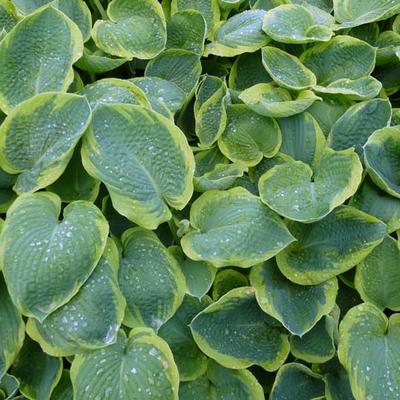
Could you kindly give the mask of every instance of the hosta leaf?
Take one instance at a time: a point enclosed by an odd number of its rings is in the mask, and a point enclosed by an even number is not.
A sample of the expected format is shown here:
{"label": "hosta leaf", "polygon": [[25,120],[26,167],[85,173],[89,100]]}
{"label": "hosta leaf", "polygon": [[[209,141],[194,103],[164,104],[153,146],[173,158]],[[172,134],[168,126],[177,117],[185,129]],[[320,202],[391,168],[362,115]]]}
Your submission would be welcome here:
{"label": "hosta leaf", "polygon": [[338,28],[342,29],[362,25],[388,18],[397,13],[400,12],[400,6],[397,1],[389,0],[375,0],[371,2],[366,2],[355,0],[333,0],[334,4],[334,15],[336,20],[341,24]]}
{"label": "hosta leaf", "polygon": [[8,35],[0,43],[0,69],[2,73],[0,79],[0,108],[7,113],[19,103],[39,93],[53,91],[66,91],[73,80],[72,64],[80,58],[83,49],[82,36],[77,26],[61,12],[51,6],[47,6],[26,17],[10,31]]}
{"label": "hosta leaf", "polygon": [[327,400],[354,400],[354,396],[352,394],[349,381],[348,375],[343,367],[337,362],[338,366],[324,376],[325,380],[325,388],[326,396]]}
{"label": "hosta leaf", "polygon": [[152,59],[147,65],[145,71],[145,78],[156,77],[172,82],[188,95],[192,93],[199,79],[202,68],[199,55],[191,51],[178,49],[167,49],[158,56]]}
{"label": "hosta leaf", "polygon": [[188,257],[195,260],[202,260],[210,262],[217,267],[233,265],[245,268],[256,264],[272,257],[293,241],[293,237],[276,214],[261,203],[258,197],[254,196],[245,189],[237,187],[226,191],[209,191],[201,195],[192,205],[190,215],[190,222],[193,230],[184,236],[181,241],[182,249]]}
{"label": "hosta leaf", "polygon": [[78,200],[85,200],[94,202],[99,194],[100,182],[89,175],[83,167],[80,154],[80,146],[77,146],[71,159],[64,172],[59,179],[46,188],[51,192],[55,193],[60,197],[62,201],[67,203]]}
{"label": "hosta leaf", "polygon": [[314,286],[306,286],[298,285],[288,280],[279,270],[274,260],[270,260],[252,268],[250,274],[250,283],[255,289],[257,301],[260,306],[265,312],[278,320],[292,333],[296,335],[301,336],[308,332],[322,317],[330,312],[334,306],[338,288],[337,279],[333,278]]}
{"label": "hosta leaf", "polygon": [[103,400],[148,400],[158,398],[169,400],[178,400],[179,375],[171,352],[165,341],[155,335],[151,328],[134,328],[127,337],[121,329],[116,343],[103,349],[75,356],[71,369],[71,376],[74,392],[74,398],[81,400],[92,400],[96,398]]}
{"label": "hosta leaf", "polygon": [[212,42],[206,46],[205,52],[205,56],[212,54],[224,57],[232,57],[243,53],[256,51],[267,44],[271,39],[262,31],[263,19],[266,13],[264,10],[247,10],[235,15],[231,17],[216,31]]}
{"label": "hosta leaf", "polygon": [[52,393],[50,400],[71,400],[73,397],[73,392],[72,385],[71,383],[69,370],[64,369],[61,376],[60,380],[58,384]]}
{"label": "hosta leaf", "polygon": [[305,285],[318,284],[353,267],[369,254],[383,239],[386,233],[386,226],[379,220],[349,206],[340,206],[323,219],[317,222],[307,225],[289,221],[287,225],[298,241],[291,244],[277,256],[277,264],[282,273],[293,282]]}
{"label": "hosta leaf", "polygon": [[303,4],[303,6],[306,2],[307,4],[312,5],[321,9],[329,13],[333,10],[333,0],[290,0],[295,4]]}
{"label": "hosta leaf", "polygon": [[130,80],[143,91],[147,98],[153,110],[167,117],[172,118],[175,113],[181,108],[185,100],[186,96],[185,92],[172,82],[167,80],[155,77],[140,77]]}
{"label": "hosta leaf", "polygon": [[85,86],[80,92],[80,94],[86,97],[92,109],[99,104],[104,104],[121,103],[139,105],[150,108],[150,105],[143,91],[133,83],[126,80],[113,78],[106,78]]}
{"label": "hosta leaf", "polygon": [[90,33],[92,25],[92,17],[89,8],[83,0],[50,0],[11,0],[21,14],[29,14],[35,11],[39,8],[47,4],[51,3],[53,7],[54,7],[61,11],[73,21],[79,28],[82,34],[84,41],[87,41],[90,37]]}
{"label": "hosta leaf", "polygon": [[270,395],[270,400],[285,400],[292,397],[294,388],[296,389],[296,399],[301,400],[316,400],[324,397],[325,391],[325,386],[321,376],[315,373],[304,365],[297,363],[289,363],[281,367],[278,372]]}
{"label": "hosta leaf", "polygon": [[22,346],[25,335],[25,326],[21,316],[12,302],[7,290],[5,283],[2,277],[0,279],[0,319],[1,323],[0,338],[0,380],[14,361]]}
{"label": "hosta leaf", "polygon": [[307,67],[316,74],[318,86],[336,86],[337,82],[346,84],[350,81],[354,81],[361,78],[364,78],[370,74],[374,68],[375,62],[376,49],[367,43],[351,36],[336,36],[327,43],[317,44],[307,50],[301,55],[300,60]]}
{"label": "hosta leaf", "polygon": [[190,326],[196,343],[205,354],[214,359],[220,364],[228,368],[240,369],[256,364],[269,371],[274,371],[282,365],[289,353],[289,345],[287,336],[282,330],[279,322],[266,314],[258,307],[254,293],[254,289],[250,287],[245,287],[232,290],[215,303],[209,306],[195,317]]}
{"label": "hosta leaf", "polygon": [[382,243],[373,250],[357,267],[355,277],[355,285],[363,300],[374,304],[381,309],[388,308],[395,311],[400,311],[400,297],[397,289],[400,282],[400,250],[397,241],[389,236],[387,236]]}
{"label": "hosta leaf", "polygon": [[101,20],[96,21],[92,31],[92,36],[98,48],[109,54],[123,58],[132,59],[133,57],[141,59],[151,59],[161,52],[165,48],[166,40],[166,23],[162,8],[157,0],[136,0],[133,2],[129,0],[112,0],[109,4],[107,11],[110,20],[105,21]]}
{"label": "hosta leaf", "polygon": [[179,396],[180,400],[190,400],[194,399],[211,400],[217,399],[232,400],[264,400],[264,395],[262,387],[252,373],[246,369],[236,370],[225,368],[212,360],[210,360],[208,364],[207,374],[191,382],[184,382],[180,385]]}
{"label": "hosta leaf", "polygon": [[289,161],[275,166],[262,175],[258,183],[261,200],[279,214],[292,220],[303,222],[313,222],[321,219],[355,193],[361,181],[362,175],[362,164],[353,149],[338,151],[326,148],[317,160],[313,169],[301,161]]}
{"label": "hosta leaf", "polygon": [[203,52],[207,26],[203,16],[198,11],[192,10],[184,10],[171,16],[167,23],[167,39],[166,48],[173,48],[189,50],[201,55]]}
{"label": "hosta leaf", "polygon": [[312,363],[324,363],[331,359],[335,354],[336,350],[334,340],[337,328],[337,319],[329,315],[326,315],[316,323],[316,325],[308,332],[302,336],[291,336],[290,340],[291,352],[296,358]]}
{"label": "hosta leaf", "polygon": [[391,127],[389,128],[385,128],[375,131],[369,138],[364,147],[364,153],[366,168],[371,178],[376,185],[386,192],[395,197],[400,198],[400,183],[398,174],[400,159],[399,160],[400,148],[400,127]]}
{"label": "hosta leaf", "polygon": [[325,147],[325,138],[319,125],[312,115],[306,112],[286,118],[282,118],[278,120],[282,136],[282,144],[280,148],[280,152],[290,156],[295,160],[301,161],[306,164],[313,165]]}
{"label": "hosta leaf", "polygon": [[196,92],[196,99],[194,103],[195,125],[196,134],[199,139],[201,145],[206,146],[212,145],[221,135],[225,128],[227,119],[226,110],[226,105],[229,99],[229,96],[225,82],[221,79],[216,77],[206,75],[201,82]]}
{"label": "hosta leaf", "polygon": [[350,202],[350,205],[376,217],[386,223],[387,231],[391,233],[396,230],[400,229],[400,200],[390,195],[376,187],[368,177],[364,181],[360,189],[352,198]]}
{"label": "hosta leaf", "polygon": [[171,0],[171,13],[172,15],[178,12],[186,10],[194,10],[200,12],[204,18],[206,22],[207,32],[208,36],[212,34],[216,25],[219,21],[220,17],[220,9],[218,4],[218,0]]}
{"label": "hosta leaf", "polygon": [[52,392],[56,386],[62,374],[62,359],[50,356],[43,352],[37,343],[27,337],[23,346],[12,368],[12,373],[20,382],[20,392],[32,400],[49,400]]}
{"label": "hosta leaf", "polygon": [[271,84],[265,83],[259,83],[243,91],[238,97],[250,108],[254,111],[264,116],[270,117],[281,118],[288,117],[303,112],[313,104],[317,100],[321,99],[312,92],[313,91],[307,90],[299,92],[297,96],[293,97],[286,89],[275,87]]}
{"label": "hosta leaf", "polygon": [[1,397],[2,399],[7,400],[13,398],[18,390],[19,386],[19,382],[14,376],[7,374],[5,374],[0,380],[0,393],[1,391],[4,393],[4,397]]}
{"label": "hosta leaf", "polygon": [[15,7],[14,6],[9,0],[0,0],[0,31],[4,30],[5,33],[9,32],[16,24],[18,22],[18,18]]}
{"label": "hosta leaf", "polygon": [[334,21],[332,17],[326,12],[315,7],[307,7],[302,5],[292,4],[283,4],[267,12],[264,19],[263,26],[263,30],[273,39],[278,42],[289,43],[305,43],[323,41],[329,41],[333,34],[332,30]]}
{"label": "hosta leaf", "polygon": [[384,31],[378,37],[374,44],[378,47],[376,58],[376,64],[381,65],[388,64],[392,62],[397,62],[398,58],[396,54],[400,48],[400,34],[393,31]]}
{"label": "hosta leaf", "polygon": [[219,271],[216,275],[213,285],[212,292],[212,296],[214,300],[217,300],[231,290],[240,287],[249,286],[249,282],[246,276],[240,272],[234,269],[225,268]]}
{"label": "hosta leaf", "polygon": [[157,331],[166,321],[172,317],[181,303],[185,293],[185,279],[176,260],[168,251],[160,241],[154,232],[148,231],[141,228],[133,228],[128,230],[122,235],[123,255],[119,272],[119,283],[122,291],[127,301],[127,309],[124,323],[131,327],[147,325]]}
{"label": "hosta leaf", "polygon": [[0,262],[11,298],[22,314],[42,320],[71,299],[90,275],[97,263],[103,251],[108,233],[108,224],[98,208],[89,202],[79,201],[70,203],[63,211],[63,221],[59,221],[61,201],[57,195],[48,192],[34,194],[26,194],[19,196],[8,210],[5,224],[0,237]]}
{"label": "hosta leaf", "polygon": [[16,193],[12,189],[17,177],[16,175],[9,174],[0,168],[0,213],[5,213],[16,197]]}
{"label": "hosta leaf", "polygon": [[6,172],[19,174],[14,186],[16,192],[30,192],[43,188],[54,182],[61,176],[73,154],[74,148],[85,131],[90,121],[91,111],[87,100],[83,97],[74,94],[60,93],[43,93],[26,100],[13,109],[0,127],[0,164]]}
{"label": "hosta leaf", "polygon": [[32,318],[28,320],[27,329],[28,334],[39,343],[46,353],[56,356],[66,356],[107,346],[116,340],[117,333],[124,315],[125,301],[118,287],[117,276],[119,261],[117,246],[109,239],[101,259],[92,274],[79,291],[68,303],[58,309],[50,315],[41,323]]}
{"label": "hosta leaf", "polygon": [[289,89],[300,90],[308,88],[316,84],[316,78],[314,74],[300,62],[298,58],[278,48],[269,46],[262,49],[262,62],[269,74],[275,82],[284,87]]}
{"label": "hosta leaf", "polygon": [[273,157],[279,150],[281,143],[281,133],[278,123],[274,119],[258,114],[245,105],[241,104],[227,105],[227,123],[222,135],[218,141],[218,145],[222,153],[233,162],[239,162],[249,166],[253,166],[259,163],[263,157]]}
{"label": "hosta leaf", "polygon": [[394,314],[389,318],[373,304],[364,303],[353,308],[348,312],[341,323],[339,332],[340,336],[338,351],[339,359],[349,374],[351,388],[355,399],[375,399],[390,400],[400,396],[400,377],[398,373],[400,366],[400,323],[399,314]]}
{"label": "hosta leaf", "polygon": [[206,262],[199,261],[195,261],[190,259],[186,259],[181,263],[181,267],[182,271],[185,276],[186,284],[186,292],[192,296],[196,297],[200,299],[209,291],[213,283],[215,277],[216,271],[215,267],[211,264]]}
{"label": "hosta leaf", "polygon": [[375,130],[383,128],[389,125],[391,117],[391,105],[389,101],[384,99],[375,99],[359,103],[350,107],[336,122],[333,126],[329,138],[329,143],[332,148],[336,150],[340,150],[354,147],[359,155],[363,153],[362,148],[369,137]]}
{"label": "hosta leaf", "polygon": [[162,326],[159,331],[159,336],[165,340],[171,348],[180,376],[180,382],[194,380],[204,374],[207,369],[208,358],[203,354],[197,346],[194,340],[191,332],[188,326],[194,317],[212,302],[207,296],[204,299],[200,300],[190,296],[185,296],[182,304],[173,317]]}
{"label": "hosta leaf", "polygon": [[84,138],[82,149],[83,164],[89,174],[105,183],[110,193],[114,208],[121,214],[140,225],[152,229],[156,228],[159,224],[170,219],[171,215],[168,205],[181,210],[190,199],[193,190],[192,181],[194,166],[194,159],[184,135],[170,120],[155,112],[140,106],[121,104],[112,105],[99,105],[93,112],[93,121]]}

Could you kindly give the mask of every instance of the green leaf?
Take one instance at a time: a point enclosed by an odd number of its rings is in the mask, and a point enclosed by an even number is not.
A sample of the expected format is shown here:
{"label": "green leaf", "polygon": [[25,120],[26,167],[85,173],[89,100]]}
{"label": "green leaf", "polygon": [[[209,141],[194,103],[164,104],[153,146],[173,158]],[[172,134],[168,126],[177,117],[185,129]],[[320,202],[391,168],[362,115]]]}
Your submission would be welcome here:
{"label": "green leaf", "polygon": [[339,331],[340,337],[338,351],[339,360],[348,372],[352,391],[355,399],[375,399],[390,400],[396,398],[400,392],[400,377],[398,373],[400,366],[400,321],[399,314],[394,314],[387,318],[384,313],[372,304],[365,303],[352,308],[346,315],[340,325]]}
{"label": "green leaf", "polygon": [[173,354],[176,365],[177,365],[181,382],[194,380],[204,374],[207,369],[208,358],[200,351],[195,342],[189,327],[190,322],[195,316],[209,305],[211,301],[207,296],[201,300],[195,298],[190,296],[185,296],[184,300],[174,316],[161,327],[159,331],[159,336],[167,342],[170,347]]}
{"label": "green leaf", "polygon": [[362,299],[366,302],[372,303],[382,310],[386,308],[396,311],[400,311],[400,297],[397,289],[400,282],[400,272],[399,268],[400,260],[400,250],[397,241],[388,235],[379,246],[378,246],[357,266],[354,283],[357,290],[360,294]]}
{"label": "green leaf", "polygon": [[147,325],[157,331],[166,321],[172,317],[182,302],[185,292],[185,278],[176,260],[168,251],[160,241],[155,233],[141,228],[133,228],[126,231],[122,236],[123,254],[119,271],[119,284],[127,302],[127,306],[124,324],[131,327]]}
{"label": "green leaf", "polygon": [[0,279],[0,319],[1,323],[0,338],[0,380],[13,363],[22,346],[25,335],[25,326],[22,318],[14,304],[13,304],[2,276]]}
{"label": "green leaf", "polygon": [[0,237],[0,262],[11,298],[22,314],[33,317],[41,321],[46,317],[71,299],[90,275],[95,267],[103,251],[108,233],[108,223],[98,208],[91,203],[83,201],[72,202],[63,211],[64,220],[58,221],[62,202],[57,195],[47,192],[42,192],[34,194],[26,194],[19,196],[8,210],[5,224]]}
{"label": "green leaf", "polygon": [[18,18],[16,10],[13,4],[8,0],[0,0],[0,31],[4,30],[5,33],[9,32],[16,24],[17,23],[19,18]]}
{"label": "green leaf", "polygon": [[338,29],[345,29],[351,27],[362,25],[376,21],[386,19],[400,12],[400,6],[396,1],[388,0],[381,0],[373,1],[372,3],[354,0],[333,0],[334,4],[334,13],[335,19],[341,24]]}
{"label": "green leaf", "polygon": [[331,147],[336,150],[340,150],[354,147],[360,157],[363,153],[362,148],[369,137],[375,130],[383,128],[390,124],[391,114],[391,105],[389,101],[384,99],[375,99],[359,103],[350,107],[334,124],[330,133],[328,142]]}
{"label": "green leaf", "polygon": [[152,109],[163,115],[172,119],[175,113],[182,107],[186,97],[185,92],[172,82],[156,77],[139,77],[129,80],[132,82],[142,90],[150,104]]}
{"label": "green leaf", "polygon": [[21,103],[10,112],[0,128],[0,165],[7,172],[14,174],[19,173],[14,186],[15,192],[31,192],[45,187],[54,182],[61,176],[73,154],[74,148],[84,133],[90,121],[91,111],[87,100],[83,97],[74,94],[62,93],[44,93],[35,96]]}
{"label": "green leaf", "polygon": [[170,120],[155,112],[140,106],[121,104],[111,105],[98,105],[94,111],[92,123],[84,137],[82,149],[82,158],[83,164],[88,173],[105,184],[111,196],[114,208],[120,213],[141,226],[152,229],[172,217],[168,206],[181,210],[188,203],[193,191],[192,181],[194,168],[194,158],[184,135]]}
{"label": "green leaf", "polygon": [[169,81],[177,86],[188,96],[192,94],[196,86],[200,76],[202,68],[199,55],[191,51],[178,49],[167,49],[158,56],[152,59],[147,65],[145,71],[145,78],[156,77]]}
{"label": "green leaf", "polygon": [[350,269],[356,265],[372,251],[377,245],[381,243],[386,233],[386,225],[377,219],[349,206],[340,206],[323,219],[311,224],[301,224],[297,222],[288,221],[288,227],[297,240],[277,255],[277,264],[282,273],[293,282],[304,285],[318,284]]}
{"label": "green leaf", "polygon": [[325,384],[326,400],[354,400],[351,390],[348,376],[344,368],[337,362],[338,367],[324,376],[325,380]]}
{"label": "green leaf", "polygon": [[253,195],[243,188],[238,187],[225,191],[209,191],[200,196],[192,205],[190,213],[190,222],[193,230],[184,236],[181,241],[183,250],[188,257],[194,260],[201,260],[210,262],[217,267],[234,265],[240,267],[246,268],[273,257],[295,239],[293,237],[276,214],[262,204],[258,197]]}
{"label": "green leaf", "polygon": [[20,392],[32,400],[49,400],[52,392],[60,379],[62,372],[62,359],[53,357],[43,352],[37,343],[27,337],[23,346],[12,368],[11,372],[20,382]]}
{"label": "green leaf", "polygon": [[195,399],[210,400],[218,399],[231,400],[264,400],[264,395],[262,387],[252,373],[246,369],[236,370],[225,368],[212,360],[210,360],[208,364],[207,374],[191,382],[184,382],[180,385],[179,392],[179,398],[182,400],[191,400]]}
{"label": "green leaf", "polygon": [[16,197],[16,193],[12,190],[12,186],[13,186],[18,176],[9,174],[0,168],[0,213],[5,213]]}
{"label": "green leaf", "polygon": [[388,233],[392,233],[400,228],[400,200],[382,191],[373,184],[370,179],[366,178],[358,192],[354,195],[350,201],[350,205],[363,211],[381,220],[386,224]]}
{"label": "green leaf", "polygon": [[90,39],[90,33],[92,25],[92,17],[89,8],[83,0],[13,0],[12,1],[20,13],[24,15],[33,13],[35,11],[39,8],[50,3],[56,8],[61,11],[75,23],[79,28],[85,42]]}
{"label": "green leaf", "polygon": [[274,41],[285,43],[306,43],[324,41],[329,41],[333,35],[332,29],[334,21],[332,16],[328,13],[316,7],[303,5],[291,4],[283,4],[272,9],[266,13],[263,24],[263,29]]}
{"label": "green leaf", "polygon": [[378,37],[374,44],[378,47],[376,59],[376,65],[383,65],[398,61],[397,53],[400,47],[400,34],[396,32],[392,31],[383,31]]}
{"label": "green leaf", "polygon": [[71,383],[69,370],[64,369],[61,376],[60,380],[58,384],[52,393],[50,400],[70,400],[73,398],[73,394],[72,383]]}
{"label": "green leaf", "polygon": [[325,147],[325,137],[318,123],[314,117],[307,112],[306,112],[286,118],[282,118],[278,120],[282,136],[282,144],[280,148],[280,152],[290,156],[295,160],[300,161],[306,164],[313,165],[316,163],[318,158]]}
{"label": "green leaf", "polygon": [[367,172],[375,184],[384,191],[395,197],[400,198],[400,183],[398,173],[399,168],[400,140],[400,127],[389,127],[375,131],[368,139],[364,147],[364,155]]}
{"label": "green leaf", "polygon": [[316,84],[316,78],[312,71],[311,71],[302,64],[298,58],[278,48],[269,46],[262,49],[262,61],[263,65],[269,74],[276,83],[288,89],[299,90],[306,89]]}
{"label": "green leaf", "polygon": [[121,103],[139,105],[150,108],[150,105],[143,91],[133,83],[127,80],[112,78],[106,78],[85,86],[85,87],[78,93],[86,97],[92,109],[99,104],[106,104]]}
{"label": "green leaf", "polygon": [[252,268],[250,274],[250,283],[254,287],[257,301],[263,311],[280,321],[292,334],[300,336],[311,330],[314,326],[322,317],[330,312],[335,304],[338,287],[337,279],[333,278],[314,286],[305,286],[296,284],[288,280],[279,270],[274,260],[270,260]]}
{"label": "green leaf", "polygon": [[313,168],[301,161],[290,160],[282,164],[275,166],[262,175],[258,183],[261,200],[279,214],[292,220],[308,223],[320,220],[354,194],[362,180],[362,164],[353,149],[338,151],[326,148],[318,158]]}
{"label": "green leaf", "polygon": [[226,106],[229,100],[229,94],[225,83],[223,80],[216,77],[205,75],[196,91],[196,99],[194,103],[195,125],[195,130],[201,146],[210,146],[220,137],[226,126],[227,119]]}
{"label": "green leaf", "polygon": [[220,19],[220,9],[218,4],[218,0],[171,0],[171,14],[173,15],[179,12],[186,10],[194,10],[200,12],[204,18],[206,22],[207,31],[207,35],[210,36],[213,32],[215,27]]}
{"label": "green leaf", "polygon": [[161,52],[165,48],[166,40],[166,23],[162,8],[157,0],[135,0],[134,2],[127,0],[112,0],[108,6],[107,13],[110,20],[98,20],[94,25],[92,32],[92,36],[98,48],[109,54],[123,58],[131,59],[135,57],[141,59],[151,59]]}
{"label": "green leaf", "polygon": [[67,356],[86,351],[104,347],[115,342],[118,331],[124,316],[125,301],[119,289],[117,278],[119,263],[119,257],[117,247],[109,238],[103,255],[92,274],[79,291],[69,302],[52,313],[41,323],[32,318],[28,320],[27,332],[34,340],[38,342],[46,353],[55,356]]}
{"label": "green leaf", "polygon": [[212,264],[205,262],[199,261],[195,261],[190,259],[186,259],[181,263],[181,267],[182,271],[185,276],[186,284],[186,292],[192,296],[196,297],[200,299],[209,291],[213,283],[216,273],[216,269]]}
{"label": "green leaf", "polygon": [[9,400],[7,399],[15,398],[14,396],[18,390],[19,388],[19,382],[14,376],[7,374],[5,374],[0,380],[0,391],[4,391],[4,400]]}
{"label": "green leaf", "polygon": [[325,392],[325,386],[321,376],[315,373],[304,365],[297,363],[288,363],[281,367],[278,372],[270,395],[270,400],[285,400],[291,398],[293,394],[294,389],[295,391],[296,400],[316,400],[324,396]]}
{"label": "green leaf", "polygon": [[253,166],[259,163],[263,157],[273,157],[278,151],[282,142],[280,129],[276,120],[256,113],[252,109],[245,105],[241,104],[227,105],[227,122],[226,127],[218,141],[218,145],[222,153],[232,161],[242,163],[247,166]]}
{"label": "green leaf", "polygon": [[305,90],[298,93],[296,97],[292,96],[289,91],[283,88],[275,87],[271,84],[265,83],[260,83],[242,91],[239,97],[247,106],[257,113],[267,117],[280,118],[288,117],[297,114],[301,113],[311,106],[316,100],[322,100],[310,90]]}
{"label": "green leaf", "polygon": [[184,10],[171,16],[171,17],[167,22],[167,39],[166,48],[172,48],[188,50],[201,55],[203,52],[207,26],[203,16],[198,11],[192,10]]}
{"label": "green leaf", "polygon": [[127,338],[123,330],[119,331],[117,343],[103,349],[75,356],[71,369],[71,379],[74,391],[74,398],[81,400],[92,400],[96,398],[104,400],[139,400],[159,398],[167,400],[178,400],[178,390],[179,380],[178,371],[171,352],[165,341],[155,335],[151,328],[134,328]]}
{"label": "green leaf", "polygon": [[226,268],[219,271],[216,275],[213,285],[212,292],[212,296],[214,300],[217,300],[231,290],[237,288],[245,286],[249,286],[249,282],[246,276],[240,272],[234,269]]}
{"label": "green leaf", "polygon": [[289,344],[287,336],[282,330],[279,322],[266,314],[258,307],[254,293],[254,289],[249,286],[232,290],[216,302],[209,306],[195,317],[190,326],[196,343],[204,353],[215,360],[220,364],[228,368],[240,369],[255,365],[259,365],[268,371],[273,371],[279,368],[285,360],[289,352]]}
{"label": "green leaf", "polygon": [[231,17],[217,29],[212,42],[206,46],[204,54],[206,56],[211,54],[223,57],[231,57],[248,52],[254,52],[269,43],[271,39],[262,31],[263,19],[266,13],[264,10],[247,10],[235,15]]}
{"label": "green leaf", "polygon": [[10,31],[0,43],[0,69],[2,73],[0,79],[0,108],[7,113],[19,103],[39,93],[53,91],[66,91],[73,80],[73,73],[72,64],[80,58],[83,49],[82,36],[77,26],[61,12],[51,6],[47,6],[26,17]]}

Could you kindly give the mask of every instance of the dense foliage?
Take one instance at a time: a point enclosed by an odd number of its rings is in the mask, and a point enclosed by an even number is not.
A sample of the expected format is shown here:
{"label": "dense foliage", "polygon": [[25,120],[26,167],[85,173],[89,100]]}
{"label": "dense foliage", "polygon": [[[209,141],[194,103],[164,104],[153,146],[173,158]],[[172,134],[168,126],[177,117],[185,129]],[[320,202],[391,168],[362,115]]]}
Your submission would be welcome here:
{"label": "dense foliage", "polygon": [[400,0],[0,0],[0,351],[0,399],[69,400],[391,400],[400,398],[400,247],[400,107]]}

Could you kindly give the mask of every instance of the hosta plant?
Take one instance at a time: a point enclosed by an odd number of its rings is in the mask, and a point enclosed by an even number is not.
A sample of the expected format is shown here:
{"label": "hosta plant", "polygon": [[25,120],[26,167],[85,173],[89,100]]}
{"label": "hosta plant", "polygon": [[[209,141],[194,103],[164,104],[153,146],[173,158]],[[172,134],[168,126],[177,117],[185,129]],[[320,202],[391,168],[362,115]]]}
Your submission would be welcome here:
{"label": "hosta plant", "polygon": [[400,0],[0,0],[0,400],[398,400],[400,391]]}

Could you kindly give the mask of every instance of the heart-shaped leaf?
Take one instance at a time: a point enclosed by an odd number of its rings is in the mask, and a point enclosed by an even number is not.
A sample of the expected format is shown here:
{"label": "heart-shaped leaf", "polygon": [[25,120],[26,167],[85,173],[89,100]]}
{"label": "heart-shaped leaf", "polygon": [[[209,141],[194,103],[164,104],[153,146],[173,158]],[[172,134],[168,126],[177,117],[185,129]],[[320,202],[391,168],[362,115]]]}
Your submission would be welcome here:
{"label": "heart-shaped leaf", "polygon": [[271,39],[262,31],[263,19],[266,13],[264,10],[247,10],[235,15],[231,17],[215,32],[213,41],[205,47],[205,56],[212,54],[224,57],[232,57],[247,52],[252,52],[256,51],[267,44]]}
{"label": "heart-shaped leaf", "polygon": [[285,360],[289,352],[289,344],[287,335],[282,331],[280,323],[262,311],[258,305],[254,293],[254,289],[249,286],[232,290],[197,315],[190,324],[193,336],[197,344],[204,353],[215,360],[220,364],[228,368],[241,369],[254,365],[259,365],[268,371],[273,371],[279,368]]}
{"label": "heart-shaped leaf", "polygon": [[96,398],[104,400],[138,400],[156,398],[161,398],[167,400],[178,400],[179,375],[171,352],[166,342],[157,336],[151,328],[134,328],[127,338],[123,330],[119,331],[117,343],[102,349],[75,356],[71,369],[71,377],[74,393],[74,398],[81,400],[92,400]]}
{"label": "heart-shaped leaf", "polygon": [[15,174],[20,173],[13,188],[18,192],[30,192],[43,188],[54,182],[61,176],[73,154],[74,148],[85,131],[90,121],[91,115],[89,104],[85,98],[74,94],[60,93],[44,93],[35,96],[21,103],[10,112],[0,128],[0,164],[5,171]]}
{"label": "heart-shaped leaf", "polygon": [[281,143],[281,134],[279,126],[275,119],[258,114],[245,105],[241,104],[227,105],[227,123],[226,127],[218,141],[218,145],[222,153],[233,162],[238,162],[248,166],[253,166],[259,163],[263,157],[273,157],[279,150]]}
{"label": "heart-shaped leaf", "polygon": [[399,156],[400,152],[400,127],[392,127],[388,128],[384,128],[376,131],[369,137],[367,142],[364,147],[364,155],[366,168],[371,178],[376,185],[386,192],[395,197],[400,198],[400,182],[398,172],[400,165],[400,160]]}
{"label": "heart-shaped leaf", "polygon": [[192,205],[190,213],[190,222],[193,230],[184,236],[181,241],[182,249],[188,257],[194,260],[202,260],[210,262],[217,267],[233,265],[246,268],[272,257],[293,241],[293,237],[276,214],[261,203],[258,197],[254,196],[245,189],[237,187],[226,191],[209,191],[200,196]]}
{"label": "heart-shaped leaf", "polygon": [[194,167],[194,159],[184,134],[170,120],[151,110],[139,106],[123,104],[98,105],[93,112],[92,124],[85,134],[82,149],[83,165],[89,174],[105,183],[110,193],[114,208],[121,214],[140,225],[152,229],[156,228],[159,224],[170,219],[171,215],[168,205],[181,210],[190,199],[193,189],[192,182]]}
{"label": "heart-shaped leaf", "polygon": [[334,209],[355,193],[362,179],[362,164],[353,149],[338,151],[326,148],[317,160],[313,169],[308,165],[300,161],[291,160],[275,166],[262,175],[258,183],[261,200],[279,214],[292,220],[303,222],[313,222],[319,220],[327,215]]}
{"label": "heart-shaped leaf", "polygon": [[282,273],[293,282],[303,285],[312,285],[318,284],[355,266],[373,250],[383,239],[386,234],[386,226],[381,221],[350,206],[340,206],[320,221],[309,224],[303,224],[296,222],[288,221],[288,227],[297,240],[277,255],[277,264]]}
{"label": "heart-shaped leaf", "polygon": [[119,271],[119,284],[127,302],[126,314],[124,324],[131,327],[147,325],[157,331],[166,321],[172,317],[182,302],[185,292],[185,279],[176,260],[168,251],[160,241],[155,233],[141,228],[133,228],[126,231],[122,236],[123,254]]}
{"label": "heart-shaped leaf", "polygon": [[233,289],[242,287],[249,286],[249,282],[246,276],[240,272],[234,269],[224,268],[217,273],[215,279],[213,283],[212,294],[213,299],[217,300],[228,292]]}
{"label": "heart-shaped leaf", "polygon": [[60,223],[59,218],[61,206],[61,200],[57,195],[47,192],[41,192],[34,194],[26,194],[19,196],[8,210],[5,224],[0,237],[0,262],[11,298],[22,314],[36,318],[40,321],[67,302],[73,297],[92,272],[102,254],[108,233],[108,223],[100,210],[91,203],[83,201],[72,202],[63,211],[64,218]]}
{"label": "heart-shaped leaf", "polygon": [[[82,54],[83,48],[82,36],[77,26],[63,13],[50,5],[26,17],[18,24],[10,32],[0,43],[0,70],[2,71],[0,79],[0,108],[7,113],[19,103],[39,93],[53,91],[66,91],[73,80],[72,64],[79,59]],[[21,46],[26,50],[21,52]]]}
{"label": "heart-shaped leaf", "polygon": [[208,292],[213,284],[216,272],[215,267],[209,263],[200,261],[195,261],[190,259],[186,259],[181,263],[181,267],[182,271],[185,276],[186,284],[186,292],[192,296],[196,297],[200,299]]}
{"label": "heart-shaped leaf", "polygon": [[333,34],[332,30],[334,21],[332,16],[326,12],[316,7],[293,4],[283,4],[272,9],[266,13],[263,25],[263,30],[273,39],[278,42],[289,43],[306,43],[320,41],[329,41]]}
{"label": "heart-shaped leaf", "polygon": [[301,336],[308,332],[322,317],[330,312],[334,306],[338,288],[337,279],[333,278],[314,286],[308,286],[298,285],[288,280],[279,270],[274,260],[268,260],[268,261],[253,267],[250,273],[250,283],[255,289],[256,296],[258,303],[263,311],[277,319],[292,333],[296,335]]}
{"label": "heart-shaped leaf", "polygon": [[112,0],[108,6],[107,13],[109,17],[109,21],[100,20],[96,21],[92,31],[92,36],[97,46],[106,53],[123,58],[132,59],[133,57],[141,59],[151,59],[161,52],[165,48],[166,40],[166,23],[162,8],[157,0],[137,0],[133,1],[121,0]]}
{"label": "heart-shaped leaf", "polygon": [[338,352],[339,359],[349,374],[351,388],[355,399],[385,399],[389,400],[394,399],[400,395],[400,377],[398,373],[400,369],[400,314],[394,314],[387,318],[384,313],[372,304],[364,303],[353,308],[348,312],[340,324],[339,333],[340,334]]}
{"label": "heart-shaped leaf", "polygon": [[125,301],[118,287],[117,276],[119,261],[117,246],[109,239],[101,259],[92,274],[79,291],[69,302],[52,313],[41,323],[32,318],[28,320],[27,329],[28,334],[39,343],[46,353],[56,356],[66,356],[107,346],[115,341],[120,326],[124,315]]}

